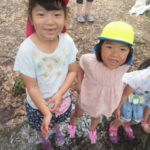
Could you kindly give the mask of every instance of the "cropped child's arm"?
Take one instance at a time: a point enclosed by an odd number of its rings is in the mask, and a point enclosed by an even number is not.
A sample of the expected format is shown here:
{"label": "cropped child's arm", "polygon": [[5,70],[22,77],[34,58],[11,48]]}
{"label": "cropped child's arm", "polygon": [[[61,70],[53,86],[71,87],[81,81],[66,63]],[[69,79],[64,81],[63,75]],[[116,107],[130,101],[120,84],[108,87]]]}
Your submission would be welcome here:
{"label": "cropped child's arm", "polygon": [[52,100],[55,104],[54,107],[49,110],[53,112],[57,111],[57,110],[59,107],[60,106],[62,97],[70,87],[72,84],[76,76],[77,72],[77,66],[76,62],[73,63],[69,65],[68,73],[64,82],[57,92],[48,102],[48,104],[52,102]]}
{"label": "cropped child's arm", "polygon": [[147,122],[145,123],[150,124],[150,107],[145,106],[147,107],[144,108],[143,118],[144,122]]}
{"label": "cropped child's arm", "polygon": [[81,89],[81,84],[84,76],[84,72],[82,68],[79,66],[78,69],[78,75],[77,88],[78,93],[80,93]]}
{"label": "cropped child's arm", "polygon": [[130,94],[133,93],[134,89],[132,88],[128,85],[127,85],[124,90],[123,93],[119,106],[120,109],[121,107]]}
{"label": "cropped child's arm", "polygon": [[52,115],[42,96],[40,92],[37,84],[37,80],[34,78],[32,78],[22,74],[22,77],[25,85],[28,91],[31,98],[35,104],[44,116],[43,122],[42,123],[41,130],[43,133],[47,133],[49,129],[49,126]]}
{"label": "cropped child's arm", "polygon": [[118,107],[115,112],[115,116],[116,118],[120,118],[120,110],[123,104],[126,100],[128,96],[132,93],[133,93],[134,89],[132,88],[128,85],[125,86],[127,87],[125,87],[122,95],[121,100]]}

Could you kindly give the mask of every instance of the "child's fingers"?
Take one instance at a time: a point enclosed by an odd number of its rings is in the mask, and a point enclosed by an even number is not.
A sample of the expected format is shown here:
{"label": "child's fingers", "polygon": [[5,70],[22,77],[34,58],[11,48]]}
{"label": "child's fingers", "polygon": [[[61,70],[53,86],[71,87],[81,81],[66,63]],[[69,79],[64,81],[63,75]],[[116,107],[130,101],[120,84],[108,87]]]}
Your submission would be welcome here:
{"label": "child's fingers", "polygon": [[46,134],[47,133],[43,126],[41,126],[41,130],[42,134]]}
{"label": "child's fingers", "polygon": [[53,108],[50,108],[50,111],[54,112],[58,111],[59,105],[60,104],[56,103]]}
{"label": "child's fingers", "polygon": [[41,127],[41,131],[43,134],[47,134],[49,130],[49,127],[48,126],[42,125]]}
{"label": "child's fingers", "polygon": [[53,102],[54,102],[54,99],[50,99],[45,103],[48,105]]}

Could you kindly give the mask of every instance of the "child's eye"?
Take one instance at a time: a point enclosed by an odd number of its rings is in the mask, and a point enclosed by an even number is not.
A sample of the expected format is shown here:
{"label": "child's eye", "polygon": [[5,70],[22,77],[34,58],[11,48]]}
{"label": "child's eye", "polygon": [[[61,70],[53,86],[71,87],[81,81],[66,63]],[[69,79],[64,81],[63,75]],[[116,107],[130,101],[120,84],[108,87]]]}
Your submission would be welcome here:
{"label": "child's eye", "polygon": [[61,16],[61,14],[59,13],[57,13],[53,15],[57,16]]}
{"label": "child's eye", "polygon": [[128,51],[128,49],[126,48],[121,48],[121,51]]}
{"label": "child's eye", "polygon": [[36,15],[40,16],[44,16],[44,13],[39,13]]}
{"label": "child's eye", "polygon": [[112,49],[112,46],[107,46],[108,49]]}

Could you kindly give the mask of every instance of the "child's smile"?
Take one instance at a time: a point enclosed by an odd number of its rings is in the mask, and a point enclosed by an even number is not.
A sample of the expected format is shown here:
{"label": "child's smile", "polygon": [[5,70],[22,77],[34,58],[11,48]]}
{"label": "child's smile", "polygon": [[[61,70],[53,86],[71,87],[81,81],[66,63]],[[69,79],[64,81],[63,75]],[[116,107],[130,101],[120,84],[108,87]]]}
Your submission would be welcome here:
{"label": "child's smile", "polygon": [[115,65],[119,63],[119,61],[118,60],[110,59],[109,60],[110,64]]}

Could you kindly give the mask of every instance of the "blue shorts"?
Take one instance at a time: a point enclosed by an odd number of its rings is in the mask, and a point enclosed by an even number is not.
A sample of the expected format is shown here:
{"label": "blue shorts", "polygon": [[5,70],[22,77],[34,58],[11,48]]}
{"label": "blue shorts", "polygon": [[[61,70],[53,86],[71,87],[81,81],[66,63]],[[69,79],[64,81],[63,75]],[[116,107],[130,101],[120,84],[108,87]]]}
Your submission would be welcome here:
{"label": "blue shorts", "polygon": [[125,121],[129,122],[127,121],[133,121],[140,122],[142,118],[144,109],[144,106],[146,105],[142,104],[134,104],[129,102],[128,99],[127,99],[123,105],[121,109],[121,120],[127,122]]}
{"label": "blue shorts", "polygon": [[[26,103],[25,105],[26,109],[27,115],[30,127],[38,131],[42,130],[41,129],[41,125],[43,120],[43,114],[37,109],[32,108],[26,101]],[[71,113],[72,105],[73,104],[71,104],[67,111],[64,113],[56,117],[55,114],[53,114],[50,125],[50,128],[54,126],[55,123],[59,123],[63,122],[69,118]]]}

